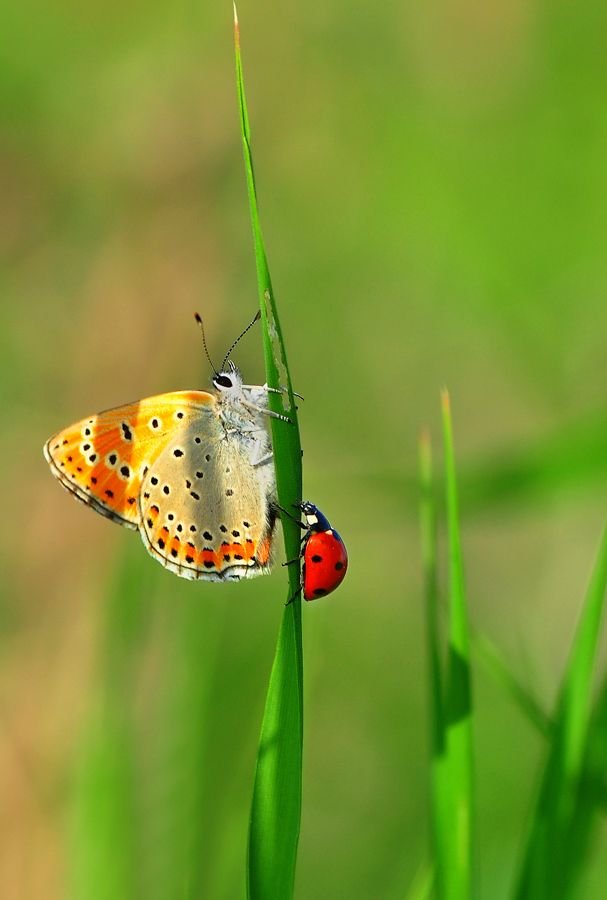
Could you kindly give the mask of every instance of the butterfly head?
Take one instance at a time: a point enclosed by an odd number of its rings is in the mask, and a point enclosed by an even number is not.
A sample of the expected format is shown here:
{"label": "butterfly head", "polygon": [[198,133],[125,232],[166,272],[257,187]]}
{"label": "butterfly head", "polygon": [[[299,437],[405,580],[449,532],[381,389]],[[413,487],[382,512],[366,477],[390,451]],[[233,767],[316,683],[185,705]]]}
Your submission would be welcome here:
{"label": "butterfly head", "polygon": [[231,400],[243,399],[243,380],[240,372],[232,361],[228,361],[227,367],[224,366],[223,371],[214,373],[212,380],[213,385],[221,397]]}

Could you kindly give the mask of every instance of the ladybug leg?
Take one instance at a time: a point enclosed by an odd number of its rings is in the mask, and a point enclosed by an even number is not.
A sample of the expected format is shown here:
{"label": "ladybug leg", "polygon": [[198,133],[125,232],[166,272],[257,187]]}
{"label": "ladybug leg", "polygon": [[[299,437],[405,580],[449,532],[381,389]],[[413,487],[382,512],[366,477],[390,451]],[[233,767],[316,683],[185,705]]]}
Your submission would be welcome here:
{"label": "ladybug leg", "polygon": [[299,527],[303,529],[307,529],[307,524],[303,522],[298,518],[294,516],[287,510],[277,504],[274,504],[275,509],[279,510],[279,512],[284,514],[293,522],[300,526]]}
{"label": "ladybug leg", "polygon": [[299,563],[301,559],[301,555],[297,557],[297,558],[286,561],[281,565],[284,567],[297,563]]}
{"label": "ladybug leg", "polygon": [[296,592],[286,601],[285,606],[286,607],[290,605],[301,593],[302,591],[302,587],[300,586]]}

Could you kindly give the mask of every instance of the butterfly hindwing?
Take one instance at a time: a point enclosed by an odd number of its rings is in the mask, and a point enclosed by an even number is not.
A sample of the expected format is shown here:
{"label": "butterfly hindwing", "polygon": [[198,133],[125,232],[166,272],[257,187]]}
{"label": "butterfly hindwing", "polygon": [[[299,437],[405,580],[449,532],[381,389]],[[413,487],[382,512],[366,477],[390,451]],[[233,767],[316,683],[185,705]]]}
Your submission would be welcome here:
{"label": "butterfly hindwing", "polygon": [[54,475],[69,492],[98,512],[127,527],[137,528],[140,521],[140,494],[142,482],[152,464],[174,438],[175,434],[194,419],[214,413],[216,401],[214,396],[206,392],[194,391],[180,391],[156,396],[90,416],[61,431],[50,439],[45,446],[44,453]]}
{"label": "butterfly hindwing", "polygon": [[256,466],[245,449],[247,438],[231,434],[229,440],[220,419],[189,419],[150,466],[141,488],[141,536],[150,554],[172,572],[186,578],[219,581],[247,578],[267,571],[274,519],[271,502],[272,466],[271,460]]}

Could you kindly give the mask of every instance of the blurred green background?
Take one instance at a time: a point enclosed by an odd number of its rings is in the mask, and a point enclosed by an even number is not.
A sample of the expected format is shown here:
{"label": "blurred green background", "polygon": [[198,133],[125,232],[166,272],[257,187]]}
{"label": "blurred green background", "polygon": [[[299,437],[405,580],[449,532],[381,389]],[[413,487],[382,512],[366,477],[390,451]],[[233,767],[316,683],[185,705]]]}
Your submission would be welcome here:
{"label": "blurred green background", "polygon": [[[551,706],[605,515],[607,495],[607,253],[607,7],[602,3],[447,0],[443,3],[362,5],[333,0],[278,4],[242,0],[239,9],[262,220],[295,386],[306,398],[301,410],[306,495],[321,505],[348,543],[352,567],[339,593],[304,609],[306,723],[303,819],[296,892],[298,900],[400,898],[427,854],[427,712],[415,482],[417,433],[424,422],[438,435],[438,392],[445,383],[452,393],[460,474],[464,545],[472,617],[548,710]],[[6,419],[2,432],[2,600],[0,606],[0,896],[18,900],[179,900],[243,898],[246,833],[258,732],[285,589],[284,575],[226,587],[182,582],[150,561],[138,538],[73,503],[50,476],[40,450],[49,433],[92,412],[162,391],[207,386],[209,373],[191,314],[203,313],[212,354],[218,360],[256,309],[256,286],[238,128],[229,4],[5,1],[0,12],[0,369]],[[542,740],[480,666],[474,671],[480,896],[505,899],[515,871],[543,751]],[[235,357],[251,383],[264,379],[259,331],[244,340]],[[585,897],[603,896],[607,869],[604,831],[585,876]]]}

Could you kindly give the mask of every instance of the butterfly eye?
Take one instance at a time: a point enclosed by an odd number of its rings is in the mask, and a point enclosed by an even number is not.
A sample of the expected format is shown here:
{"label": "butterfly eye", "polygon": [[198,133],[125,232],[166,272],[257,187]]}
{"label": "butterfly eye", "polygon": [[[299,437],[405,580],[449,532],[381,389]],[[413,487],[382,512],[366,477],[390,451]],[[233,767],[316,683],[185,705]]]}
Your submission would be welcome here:
{"label": "butterfly eye", "polygon": [[227,375],[221,374],[216,376],[213,380],[216,386],[220,386],[226,388],[231,388],[233,385],[232,381]]}

